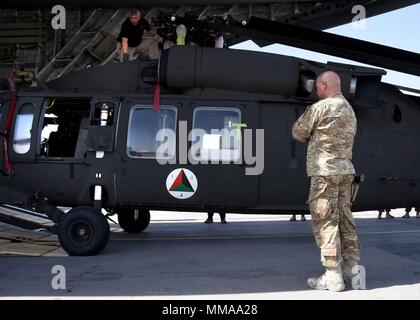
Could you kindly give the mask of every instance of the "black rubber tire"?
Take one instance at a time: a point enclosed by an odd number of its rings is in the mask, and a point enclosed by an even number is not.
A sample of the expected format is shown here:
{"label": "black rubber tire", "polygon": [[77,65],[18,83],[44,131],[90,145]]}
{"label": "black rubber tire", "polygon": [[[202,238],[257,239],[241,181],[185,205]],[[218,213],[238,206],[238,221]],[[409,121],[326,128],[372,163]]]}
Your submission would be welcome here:
{"label": "black rubber tire", "polygon": [[70,210],[59,224],[59,240],[62,247],[69,255],[76,256],[84,256],[95,255],[101,252],[106,246],[110,237],[110,228],[106,217],[92,207],[78,207]]}
{"label": "black rubber tire", "polygon": [[145,230],[148,226],[150,222],[150,211],[146,209],[139,209],[138,220],[135,220],[135,214],[134,209],[127,209],[125,210],[118,210],[118,216],[119,224],[123,230],[129,233],[139,233]]}

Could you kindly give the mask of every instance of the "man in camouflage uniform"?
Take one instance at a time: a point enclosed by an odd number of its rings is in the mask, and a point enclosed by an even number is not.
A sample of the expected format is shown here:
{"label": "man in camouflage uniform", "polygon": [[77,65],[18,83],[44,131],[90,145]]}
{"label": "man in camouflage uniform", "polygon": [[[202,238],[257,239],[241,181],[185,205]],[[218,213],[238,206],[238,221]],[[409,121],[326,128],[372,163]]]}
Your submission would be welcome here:
{"label": "man in camouflage uniform", "polygon": [[357,121],[353,109],[341,92],[340,77],[330,70],[320,75],[316,81],[317,91],[320,101],[308,107],[305,112],[294,124],[292,132],[294,139],[303,142],[309,142],[307,152],[307,173],[311,180],[310,193],[308,201],[313,223],[313,229],[316,241],[321,253],[321,261],[326,271],[321,277],[308,279],[307,283],[311,288],[324,290],[341,291],[345,289],[344,280],[351,281],[360,259],[360,248],[354,219],[351,210],[351,193],[355,170],[351,161],[352,157],[352,149],[357,128]]}

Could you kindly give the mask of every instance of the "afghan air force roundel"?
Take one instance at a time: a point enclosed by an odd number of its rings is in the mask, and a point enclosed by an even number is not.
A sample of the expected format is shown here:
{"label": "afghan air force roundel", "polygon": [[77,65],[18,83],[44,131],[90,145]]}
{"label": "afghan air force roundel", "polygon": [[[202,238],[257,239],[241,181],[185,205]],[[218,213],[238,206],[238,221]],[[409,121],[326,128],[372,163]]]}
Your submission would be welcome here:
{"label": "afghan air force roundel", "polygon": [[174,197],[178,199],[186,199],[192,197],[195,193],[198,187],[198,182],[196,177],[193,172],[187,169],[183,168],[179,168],[172,171],[168,176],[166,182],[166,186],[169,193]]}

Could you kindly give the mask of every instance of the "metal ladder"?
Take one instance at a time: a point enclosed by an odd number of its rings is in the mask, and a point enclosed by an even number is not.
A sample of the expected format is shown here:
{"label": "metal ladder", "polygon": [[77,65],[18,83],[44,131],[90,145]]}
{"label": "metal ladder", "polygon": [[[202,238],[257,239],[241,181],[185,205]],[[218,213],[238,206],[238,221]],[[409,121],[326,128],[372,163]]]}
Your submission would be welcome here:
{"label": "metal ladder", "polygon": [[76,33],[46,66],[38,72],[37,77],[45,82],[62,76],[70,72],[84,69],[89,67],[94,64],[98,64],[108,57],[110,53],[115,50],[116,39],[119,31],[119,27],[126,18],[128,9],[119,9],[115,11],[111,11],[99,9],[95,9],[86,21]]}

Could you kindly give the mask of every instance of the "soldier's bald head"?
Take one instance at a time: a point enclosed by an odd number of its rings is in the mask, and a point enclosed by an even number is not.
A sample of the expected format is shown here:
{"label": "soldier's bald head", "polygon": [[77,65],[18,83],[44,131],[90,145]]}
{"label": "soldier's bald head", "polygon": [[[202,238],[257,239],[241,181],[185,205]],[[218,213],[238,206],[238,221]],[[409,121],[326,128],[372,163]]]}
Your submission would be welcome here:
{"label": "soldier's bald head", "polygon": [[341,83],[340,78],[338,74],[332,71],[327,71],[323,73],[318,77],[318,80],[330,86],[340,86],[341,88]]}
{"label": "soldier's bald head", "polygon": [[317,88],[317,93],[320,99],[325,99],[337,93],[341,93],[341,82],[340,78],[338,74],[332,71],[327,71],[323,73],[317,78],[316,84]]}

